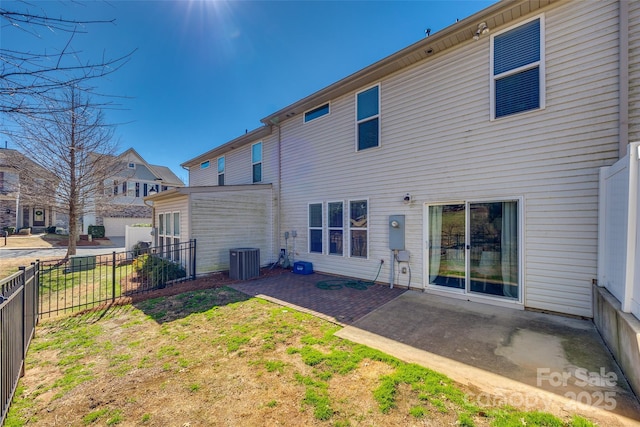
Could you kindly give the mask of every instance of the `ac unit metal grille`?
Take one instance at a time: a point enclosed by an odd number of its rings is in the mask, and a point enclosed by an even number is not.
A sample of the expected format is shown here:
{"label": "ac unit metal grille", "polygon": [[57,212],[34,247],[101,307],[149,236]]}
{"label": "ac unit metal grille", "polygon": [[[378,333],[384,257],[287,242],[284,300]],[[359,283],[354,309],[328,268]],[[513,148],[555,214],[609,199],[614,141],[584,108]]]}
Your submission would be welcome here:
{"label": "ac unit metal grille", "polygon": [[229,251],[230,260],[229,277],[233,280],[245,280],[256,277],[259,277],[260,269],[260,252],[258,248],[236,248]]}

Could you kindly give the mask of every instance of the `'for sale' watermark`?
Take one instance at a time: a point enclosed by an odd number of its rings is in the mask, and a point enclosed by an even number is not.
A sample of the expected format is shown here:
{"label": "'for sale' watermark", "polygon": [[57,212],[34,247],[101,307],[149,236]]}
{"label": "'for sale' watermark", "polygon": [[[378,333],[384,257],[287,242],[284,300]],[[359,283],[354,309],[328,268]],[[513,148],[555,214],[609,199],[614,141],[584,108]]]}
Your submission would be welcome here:
{"label": "'for sale' watermark", "polygon": [[[564,387],[571,385],[575,387],[589,388],[589,390],[573,391],[565,391],[564,396],[574,402],[597,407],[607,410],[614,410],[617,404],[615,391],[609,389],[616,387],[618,379],[616,372],[607,371],[603,366],[597,371],[590,371],[584,368],[577,368],[573,372],[561,371],[553,371],[549,368],[537,368],[537,386],[540,387],[547,385],[555,388]],[[594,386],[609,390],[593,390]]]}
{"label": "'for sale' watermark", "polygon": [[[555,371],[549,368],[537,368],[536,386],[548,390],[553,387],[558,394],[568,399],[564,406],[564,410],[576,410],[579,405],[586,405],[612,411],[617,407],[616,392],[611,390],[617,386],[618,377],[615,372],[608,371],[603,366],[597,371],[593,371],[583,368],[578,368],[570,372],[566,371]],[[469,396],[479,405],[497,407],[507,405],[520,408],[524,410],[548,410],[553,406],[549,396],[543,393],[513,391],[505,393],[481,393]]]}

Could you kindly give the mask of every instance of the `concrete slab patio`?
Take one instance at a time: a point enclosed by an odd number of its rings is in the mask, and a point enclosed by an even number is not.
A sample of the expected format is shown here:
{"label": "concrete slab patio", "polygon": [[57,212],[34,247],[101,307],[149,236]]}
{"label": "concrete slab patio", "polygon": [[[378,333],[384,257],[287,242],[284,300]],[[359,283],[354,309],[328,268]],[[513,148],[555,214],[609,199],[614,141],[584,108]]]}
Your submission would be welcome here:
{"label": "concrete slab patio", "polygon": [[[611,354],[606,347],[592,321],[481,304],[380,285],[366,286],[341,286],[336,277],[315,273],[310,275],[286,274],[232,284],[234,288],[242,292],[307,312],[344,326],[337,336],[378,349],[408,362],[417,363],[445,374],[460,383],[472,385],[478,392],[473,398],[482,403],[501,403],[531,409],[539,408],[558,414],[579,413],[596,419],[606,426],[640,426],[640,405]],[[319,282],[336,286],[317,287]]]}

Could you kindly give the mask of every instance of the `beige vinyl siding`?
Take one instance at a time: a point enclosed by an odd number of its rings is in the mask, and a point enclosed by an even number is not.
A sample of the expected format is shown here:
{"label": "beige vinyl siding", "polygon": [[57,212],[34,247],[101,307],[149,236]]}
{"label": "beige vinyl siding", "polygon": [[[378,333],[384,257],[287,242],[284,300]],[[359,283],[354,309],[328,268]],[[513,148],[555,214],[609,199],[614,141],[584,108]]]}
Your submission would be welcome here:
{"label": "beige vinyl siding", "polygon": [[640,2],[636,1],[628,1],[629,11],[628,17],[629,27],[629,79],[630,83],[629,88],[629,142],[640,141],[640,85],[637,83],[640,82]]}
{"label": "beige vinyl siding", "polygon": [[[545,10],[546,108],[490,121],[489,101],[489,37],[485,37],[380,81],[381,147],[355,153],[355,92],[331,101],[331,115],[325,120],[303,124],[301,116],[284,122],[282,128],[282,230],[298,230],[296,259],[313,262],[315,270],[369,279],[375,276],[381,259],[385,260],[379,280],[389,282],[388,215],[406,214],[406,248],[411,254],[412,287],[423,288],[424,249],[423,205],[432,202],[487,201],[512,197],[521,198],[524,229],[522,234],[524,306],[591,317],[591,280],[596,277],[598,168],[613,163],[617,157],[617,3],[576,2]],[[369,260],[307,253],[307,202],[369,199]],[[401,200],[408,191],[415,202],[405,206]],[[406,285],[409,275],[401,275],[399,285]],[[597,33],[584,28],[602,28]]]}
{"label": "beige vinyl siding", "polygon": [[273,193],[270,185],[255,185],[238,188],[224,187],[219,191],[196,192],[191,194],[190,199],[191,213],[190,217],[191,225],[191,236],[197,239],[197,274],[202,274],[214,271],[229,270],[229,250],[242,247],[259,248],[261,257],[261,265],[265,265],[274,261],[273,234]]}
{"label": "beige vinyl siding", "polygon": [[195,166],[189,167],[189,186],[204,186],[217,185],[218,181],[217,164],[217,158],[209,159],[209,167],[205,169],[201,169],[199,164]]}
{"label": "beige vinyl siding", "polygon": [[[276,183],[278,170],[277,131],[275,134],[242,146],[234,150],[224,153],[225,161],[225,186],[232,185],[237,185],[252,184],[252,169],[251,148],[253,144],[262,141],[263,145],[263,158],[262,183]],[[209,168],[201,170],[199,165],[191,168],[189,173],[190,179],[190,186],[194,187],[201,186],[217,186],[218,181],[217,162],[219,156],[211,159]]]}

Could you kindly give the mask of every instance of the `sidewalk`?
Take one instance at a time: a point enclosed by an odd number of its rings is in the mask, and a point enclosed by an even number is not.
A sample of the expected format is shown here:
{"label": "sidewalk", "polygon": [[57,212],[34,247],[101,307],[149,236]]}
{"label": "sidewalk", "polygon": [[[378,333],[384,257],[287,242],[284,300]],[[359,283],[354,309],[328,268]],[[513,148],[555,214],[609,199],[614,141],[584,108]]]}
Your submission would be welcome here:
{"label": "sidewalk", "polygon": [[[5,249],[36,249],[59,248],[67,248],[67,236],[40,234],[34,234],[32,235],[12,235],[5,238],[4,236],[0,237],[0,250]],[[111,247],[116,246],[111,240],[107,238],[93,240],[92,242],[81,240],[76,243],[78,248],[88,248]]]}

